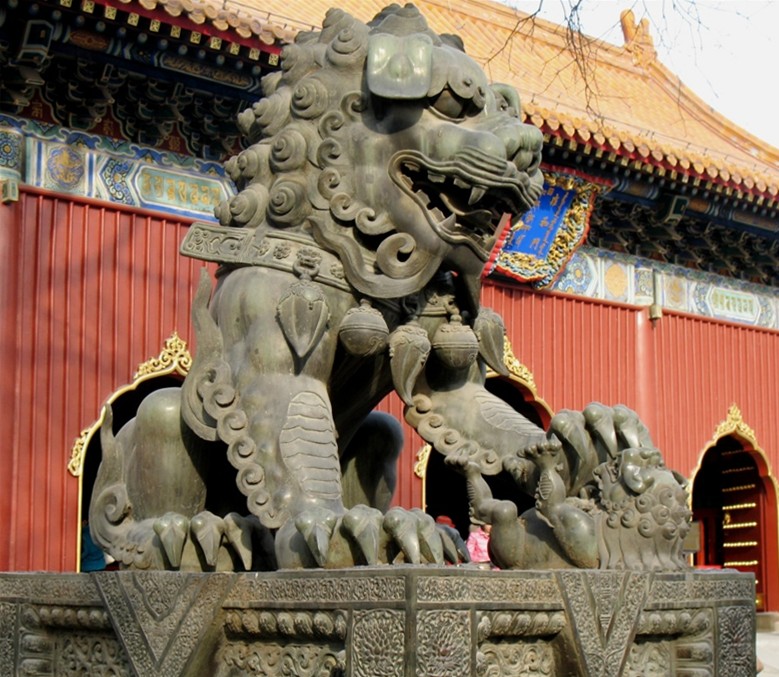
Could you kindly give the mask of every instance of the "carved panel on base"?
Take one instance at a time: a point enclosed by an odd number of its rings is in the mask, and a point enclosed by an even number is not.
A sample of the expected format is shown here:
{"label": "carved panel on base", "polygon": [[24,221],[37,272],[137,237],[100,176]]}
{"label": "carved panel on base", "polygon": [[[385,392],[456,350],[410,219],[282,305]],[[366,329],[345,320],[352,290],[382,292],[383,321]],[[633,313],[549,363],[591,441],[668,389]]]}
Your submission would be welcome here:
{"label": "carved panel on base", "polygon": [[471,673],[470,666],[470,648],[471,626],[470,617],[468,611],[442,610],[432,610],[419,612],[417,624],[417,674],[421,677],[434,677],[445,674],[449,677],[469,677]]}
{"label": "carved panel on base", "polygon": [[527,643],[489,642],[482,645],[477,654],[477,665],[476,674],[480,677],[551,677],[556,674],[554,651],[550,645],[540,641]]}
{"label": "carved panel on base", "polygon": [[754,610],[746,606],[725,607],[719,610],[717,627],[718,635],[718,654],[717,658],[719,674],[735,677],[750,677],[754,670],[756,645],[754,640],[755,634],[755,617]]}
{"label": "carved panel on base", "polygon": [[405,674],[403,663],[405,644],[404,639],[405,613],[401,611],[392,611],[384,609],[356,610],[354,622],[354,639],[352,649],[352,674],[356,677],[401,677]]}
{"label": "carved panel on base", "polygon": [[297,677],[339,677],[344,674],[344,652],[340,647],[331,645],[291,644],[282,645],[262,643],[230,644],[225,648],[220,665],[215,677],[236,677],[248,675],[293,675]]}
{"label": "carved panel on base", "polygon": [[243,675],[318,677],[563,677],[684,675],[690,677],[753,677],[755,668],[753,576],[732,571],[668,573],[579,570],[550,572],[484,571],[468,567],[402,566],[246,574],[196,574],[124,571],[77,575],[43,574],[0,574],[0,674],[41,675],[236,677]]}

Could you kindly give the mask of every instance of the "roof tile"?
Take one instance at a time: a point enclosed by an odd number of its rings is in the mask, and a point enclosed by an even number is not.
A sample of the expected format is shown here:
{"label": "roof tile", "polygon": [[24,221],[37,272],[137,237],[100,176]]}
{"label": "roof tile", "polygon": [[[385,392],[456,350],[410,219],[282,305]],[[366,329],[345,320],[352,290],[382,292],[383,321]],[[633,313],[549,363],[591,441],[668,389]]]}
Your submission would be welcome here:
{"label": "roof tile", "polygon": [[[620,47],[586,37],[586,61],[578,60],[568,47],[566,29],[487,0],[415,0],[431,27],[440,33],[457,33],[462,37],[468,53],[483,66],[491,80],[510,83],[520,92],[526,117],[543,130],[571,140],[575,137],[602,147],[607,143],[621,153],[633,154],[638,146],[640,156],[656,168],[682,166],[686,172],[774,197],[779,191],[779,151],[727,120],[693,94],[683,83],[657,60],[648,25],[628,15],[621,17],[626,44]],[[254,35],[263,41],[291,41],[296,30],[319,26],[332,0],[120,0],[146,7],[162,7],[174,20],[182,15],[193,21],[208,21],[217,30],[224,30],[224,21],[244,39]],[[364,20],[372,18],[390,0],[338,0],[339,7]]]}

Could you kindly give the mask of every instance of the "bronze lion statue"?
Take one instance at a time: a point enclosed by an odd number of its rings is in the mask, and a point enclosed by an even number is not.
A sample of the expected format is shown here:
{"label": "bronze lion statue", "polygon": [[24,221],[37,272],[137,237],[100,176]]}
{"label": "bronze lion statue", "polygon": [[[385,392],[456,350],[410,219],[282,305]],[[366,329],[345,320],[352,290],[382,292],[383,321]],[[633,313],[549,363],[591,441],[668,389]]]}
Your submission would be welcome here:
{"label": "bronze lion statue", "polygon": [[397,422],[372,410],[393,388],[406,404],[406,419],[438,451],[455,459],[461,471],[492,475],[509,469],[523,491],[533,496],[540,476],[534,451],[552,443],[544,432],[484,388],[486,365],[503,373],[504,325],[499,315],[479,305],[481,273],[501,230],[532,207],[542,191],[540,130],[521,122],[518,92],[506,85],[491,85],[456,37],[433,33],[415,7],[391,5],[366,24],[339,10],[328,11],[321,32],[304,33],[282,51],[281,70],[263,79],[264,97],[238,117],[249,146],[225,165],[239,192],[215,210],[220,224],[193,224],[181,252],[219,265],[215,287],[204,275],[192,308],[199,350],[181,390],[157,391],[143,403],[137,417],[115,436],[106,425],[103,434],[104,455],[89,516],[93,538],[126,566],[212,570],[351,566],[356,564],[461,561],[453,539],[422,511],[390,508],[401,438]]}

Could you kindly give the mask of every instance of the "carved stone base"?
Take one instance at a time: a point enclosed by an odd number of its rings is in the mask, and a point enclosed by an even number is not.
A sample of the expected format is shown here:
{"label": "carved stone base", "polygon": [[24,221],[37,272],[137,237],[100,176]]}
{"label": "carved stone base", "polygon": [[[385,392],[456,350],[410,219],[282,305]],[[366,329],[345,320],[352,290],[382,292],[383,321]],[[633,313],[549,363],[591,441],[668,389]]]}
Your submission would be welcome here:
{"label": "carved stone base", "polygon": [[68,675],[209,676],[266,675],[382,677],[561,676],[618,677],[687,676],[755,677],[755,644],[754,577],[732,571],[671,574],[587,571],[530,572],[481,570],[468,568],[395,566],[331,571],[288,571],[271,574],[185,574],[166,572],[104,572],[93,574],[0,574],[0,675]]}

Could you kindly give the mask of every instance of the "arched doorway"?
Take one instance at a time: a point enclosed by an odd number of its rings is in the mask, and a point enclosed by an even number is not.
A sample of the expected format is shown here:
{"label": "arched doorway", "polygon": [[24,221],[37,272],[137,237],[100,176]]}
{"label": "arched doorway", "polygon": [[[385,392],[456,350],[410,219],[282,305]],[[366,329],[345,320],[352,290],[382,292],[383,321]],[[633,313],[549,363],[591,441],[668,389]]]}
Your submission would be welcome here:
{"label": "arched doorway", "polygon": [[695,565],[734,568],[742,571],[754,573],[756,581],[756,604],[758,611],[775,610],[779,607],[779,555],[777,547],[777,489],[766,457],[757,443],[754,433],[743,421],[740,410],[733,404],[726,420],[719,426],[712,440],[702,454],[693,481],[692,497],[693,517],[700,525],[701,547],[695,558]]}
{"label": "arched doorway", "polygon": [[[418,453],[414,472],[422,480],[423,488],[422,504],[426,512],[436,518],[443,515],[450,517],[463,537],[467,538],[470,526],[467,490],[464,477],[446,465],[442,454],[432,452],[430,445],[425,445]],[[487,371],[486,389],[504,400],[520,413],[541,428],[547,429],[553,414],[552,410],[538,394],[532,372],[515,357],[507,338],[504,345],[504,361],[510,375],[502,376],[491,370]],[[515,500],[521,512],[533,506],[535,499],[518,495],[514,483],[504,472],[499,475],[486,478],[496,498]]]}
{"label": "arched doorway", "polygon": [[[175,332],[166,341],[165,346],[159,355],[139,365],[131,383],[116,390],[107,400],[113,411],[115,433],[134,416],[142,400],[153,391],[167,387],[179,387],[191,366],[192,359],[185,342]],[[99,433],[104,420],[104,411],[101,416],[82,432],[72,448],[70,461],[68,467],[69,472],[79,480],[79,505],[76,567],[76,571],[81,571],[81,560],[83,537],[83,526],[87,517],[93,488],[102,456]]]}

